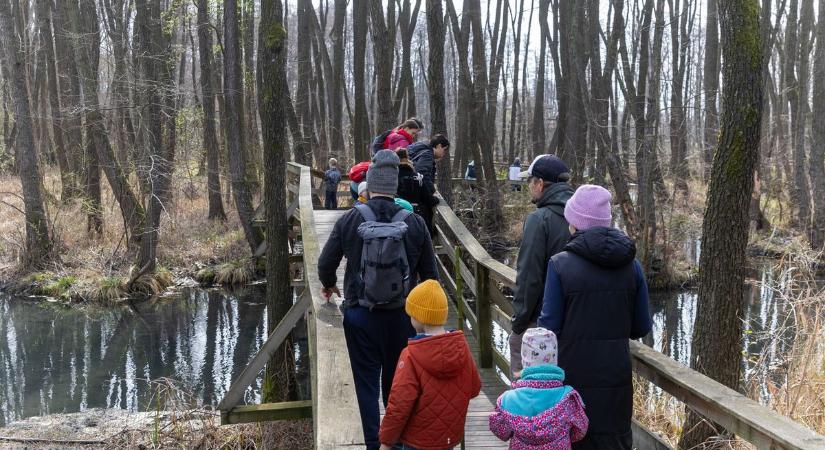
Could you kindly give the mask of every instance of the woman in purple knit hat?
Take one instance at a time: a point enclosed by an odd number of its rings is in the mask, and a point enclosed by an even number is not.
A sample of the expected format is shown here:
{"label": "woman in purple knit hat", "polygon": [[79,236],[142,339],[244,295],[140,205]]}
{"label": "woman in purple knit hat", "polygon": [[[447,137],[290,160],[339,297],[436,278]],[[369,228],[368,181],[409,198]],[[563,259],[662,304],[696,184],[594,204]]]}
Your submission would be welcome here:
{"label": "woman in purple knit hat", "polygon": [[543,305],[537,324],[554,332],[558,338],[559,350],[558,365],[566,374],[565,382],[580,392],[589,420],[589,428],[584,439],[573,444],[573,450],[593,449],[628,450],[632,448],[631,422],[633,398],[629,339],[638,339],[649,333],[652,324],[649,310],[647,285],[640,264],[635,259],[635,244],[624,232],[612,226],[611,194],[601,186],[581,185],[565,206],[564,215],[570,226],[571,238],[562,251],[551,258],[548,264]]}

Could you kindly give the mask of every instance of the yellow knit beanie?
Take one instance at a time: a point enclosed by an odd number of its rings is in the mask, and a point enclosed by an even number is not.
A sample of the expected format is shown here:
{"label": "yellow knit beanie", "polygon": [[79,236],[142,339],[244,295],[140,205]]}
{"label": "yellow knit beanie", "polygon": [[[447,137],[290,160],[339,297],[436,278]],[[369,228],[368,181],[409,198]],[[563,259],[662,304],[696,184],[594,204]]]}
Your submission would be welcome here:
{"label": "yellow knit beanie", "polygon": [[448,309],[447,298],[445,293],[438,281],[432,280],[426,280],[415,287],[409,294],[406,301],[405,309],[408,315],[413,318],[426,325],[444,325],[447,319]]}

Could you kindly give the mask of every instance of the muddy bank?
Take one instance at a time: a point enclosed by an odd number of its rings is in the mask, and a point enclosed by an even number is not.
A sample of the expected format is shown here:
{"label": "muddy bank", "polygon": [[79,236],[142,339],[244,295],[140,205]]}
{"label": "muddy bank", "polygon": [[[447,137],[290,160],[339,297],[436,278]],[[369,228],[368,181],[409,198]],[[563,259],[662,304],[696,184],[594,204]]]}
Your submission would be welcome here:
{"label": "muddy bank", "polygon": [[112,449],[184,448],[195,449],[228,448],[263,449],[267,448],[290,449],[312,448],[312,420],[285,421],[259,424],[221,426],[219,413],[211,410],[197,409],[177,411],[130,412],[114,409],[92,409],[84,412],[33,417],[10,424],[0,430],[0,449]]}

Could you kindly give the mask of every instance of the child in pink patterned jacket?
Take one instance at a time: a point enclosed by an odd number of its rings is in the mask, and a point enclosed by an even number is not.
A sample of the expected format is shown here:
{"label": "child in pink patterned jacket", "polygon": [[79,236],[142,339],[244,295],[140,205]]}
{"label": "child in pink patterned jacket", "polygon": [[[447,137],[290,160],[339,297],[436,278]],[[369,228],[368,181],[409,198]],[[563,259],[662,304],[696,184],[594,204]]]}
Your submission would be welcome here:
{"label": "child in pink patterned jacket", "polygon": [[580,396],[572,387],[563,385],[564,371],[557,366],[558,345],[554,332],[542,328],[530,328],[523,334],[521,352],[524,368],[518,380],[512,383],[512,389],[504,393],[498,398],[495,412],[489,418],[491,431],[502,440],[510,441],[509,448],[513,450],[529,449],[546,450],[570,450],[572,443],[582,439],[587,432],[588,422]]}

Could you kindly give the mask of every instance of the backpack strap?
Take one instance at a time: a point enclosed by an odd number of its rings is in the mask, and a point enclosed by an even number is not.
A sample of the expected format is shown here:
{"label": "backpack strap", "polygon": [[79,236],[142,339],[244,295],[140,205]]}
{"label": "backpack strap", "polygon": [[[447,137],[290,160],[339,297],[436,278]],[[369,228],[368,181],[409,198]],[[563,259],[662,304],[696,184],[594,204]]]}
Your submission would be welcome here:
{"label": "backpack strap", "polygon": [[369,206],[365,204],[356,204],[355,207],[361,215],[365,221],[370,222],[370,221],[374,222],[377,221],[377,216]]}
{"label": "backpack strap", "polygon": [[392,223],[399,222],[404,222],[408,216],[413,213],[402,207],[399,211],[395,213],[391,220]]}

